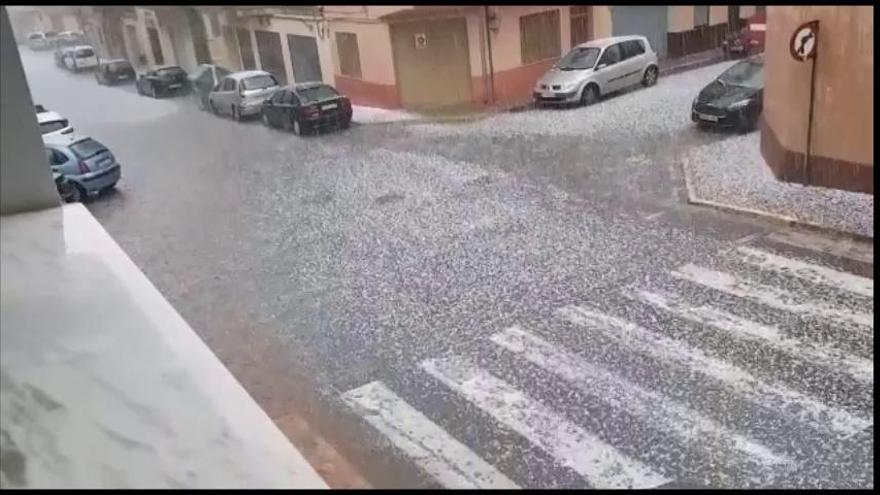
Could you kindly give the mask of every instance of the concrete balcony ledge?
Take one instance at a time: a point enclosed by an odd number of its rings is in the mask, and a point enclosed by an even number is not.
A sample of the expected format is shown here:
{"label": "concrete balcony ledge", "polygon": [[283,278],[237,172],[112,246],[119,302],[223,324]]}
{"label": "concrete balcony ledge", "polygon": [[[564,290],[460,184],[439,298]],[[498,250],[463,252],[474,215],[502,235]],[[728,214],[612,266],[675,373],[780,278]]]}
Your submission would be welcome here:
{"label": "concrete balcony ledge", "polygon": [[0,217],[0,266],[0,458],[0,484],[3,488],[24,487],[113,488],[212,487],[247,488],[327,488],[325,483],[161,294],[82,205],[72,205]]}

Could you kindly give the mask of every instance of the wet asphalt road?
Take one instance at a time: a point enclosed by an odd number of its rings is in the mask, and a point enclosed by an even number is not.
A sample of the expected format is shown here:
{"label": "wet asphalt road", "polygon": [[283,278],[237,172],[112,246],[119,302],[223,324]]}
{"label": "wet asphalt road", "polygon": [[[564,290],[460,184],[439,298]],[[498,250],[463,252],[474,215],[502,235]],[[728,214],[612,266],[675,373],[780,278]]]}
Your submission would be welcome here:
{"label": "wet asphalt road", "polygon": [[[696,131],[687,119],[689,100],[724,67],[720,65],[663,78],[655,88],[633,90],[586,109],[534,111],[501,115],[473,124],[372,124],[306,138],[197,111],[187,98],[155,100],[137,95],[132,87],[102,87],[88,74],[70,74],[53,66],[50,54],[22,53],[34,100],[68,117],[75,128],[107,144],[124,167],[118,191],[91,203],[89,209],[273,418],[302,413],[377,486],[660,487],[873,487],[873,265],[774,242],[767,235],[782,229],[778,225],[684,205],[676,159],[690,146],[729,136]],[[811,264],[794,273],[792,261]]]}

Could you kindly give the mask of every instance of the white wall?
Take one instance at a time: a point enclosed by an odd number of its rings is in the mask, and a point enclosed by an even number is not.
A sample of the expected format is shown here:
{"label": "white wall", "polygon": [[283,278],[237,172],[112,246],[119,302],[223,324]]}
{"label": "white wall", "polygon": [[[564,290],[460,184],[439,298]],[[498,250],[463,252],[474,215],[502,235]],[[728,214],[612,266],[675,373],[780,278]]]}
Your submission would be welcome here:
{"label": "white wall", "polygon": [[33,103],[5,7],[0,9],[0,81],[0,165],[0,215],[59,206],[60,201],[42,145],[42,141],[33,107]]}

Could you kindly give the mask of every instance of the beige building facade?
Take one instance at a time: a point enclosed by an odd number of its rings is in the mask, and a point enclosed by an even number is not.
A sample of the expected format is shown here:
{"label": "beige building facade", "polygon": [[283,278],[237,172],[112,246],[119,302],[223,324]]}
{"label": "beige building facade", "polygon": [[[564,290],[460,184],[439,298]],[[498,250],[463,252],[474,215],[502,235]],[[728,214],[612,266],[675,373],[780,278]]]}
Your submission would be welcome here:
{"label": "beige building facade", "polygon": [[[769,6],[767,10],[764,105],[761,128],[761,151],[767,163],[779,180],[873,194],[873,6],[799,6],[795,7]],[[789,47],[792,34],[800,24],[815,20],[819,20],[813,117],[808,160],[807,156],[812,61],[799,62],[792,57]]]}

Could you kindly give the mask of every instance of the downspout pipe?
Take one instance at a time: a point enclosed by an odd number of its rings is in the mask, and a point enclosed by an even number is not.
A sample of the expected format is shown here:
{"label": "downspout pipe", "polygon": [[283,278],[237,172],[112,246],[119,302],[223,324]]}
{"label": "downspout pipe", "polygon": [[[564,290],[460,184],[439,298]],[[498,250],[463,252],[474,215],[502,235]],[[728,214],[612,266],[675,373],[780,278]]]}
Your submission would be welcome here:
{"label": "downspout pipe", "polygon": [[491,36],[492,32],[489,25],[489,6],[485,4],[484,9],[486,29],[487,46],[488,56],[489,74],[490,84],[490,94],[489,99],[490,103],[495,103],[495,90],[494,75],[493,54]]}

